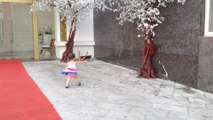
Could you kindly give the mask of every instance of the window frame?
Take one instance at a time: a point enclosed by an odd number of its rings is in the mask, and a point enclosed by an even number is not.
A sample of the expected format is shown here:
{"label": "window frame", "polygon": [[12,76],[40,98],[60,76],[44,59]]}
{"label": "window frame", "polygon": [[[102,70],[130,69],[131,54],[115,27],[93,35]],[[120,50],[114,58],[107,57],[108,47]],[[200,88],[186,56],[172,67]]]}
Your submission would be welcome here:
{"label": "window frame", "polygon": [[205,3],[205,21],[204,32],[204,36],[207,37],[213,37],[213,31],[211,32],[209,31],[210,23],[209,24],[210,20],[210,11],[212,8],[211,7],[213,7],[213,6],[211,6],[210,1],[211,0],[206,0]]}

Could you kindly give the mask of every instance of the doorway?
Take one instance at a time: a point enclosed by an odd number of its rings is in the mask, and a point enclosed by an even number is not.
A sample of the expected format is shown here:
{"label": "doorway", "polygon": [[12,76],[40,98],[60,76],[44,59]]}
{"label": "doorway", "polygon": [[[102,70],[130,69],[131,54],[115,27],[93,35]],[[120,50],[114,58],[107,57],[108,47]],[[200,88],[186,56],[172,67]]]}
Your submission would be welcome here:
{"label": "doorway", "polygon": [[55,40],[54,27],[55,23],[54,18],[54,9],[52,6],[51,11],[39,11],[37,12],[38,20],[38,39],[39,55],[39,59],[41,60],[45,60],[56,59],[55,54],[55,44],[54,46]]}
{"label": "doorway", "polygon": [[32,14],[30,11],[30,6],[29,4],[15,3],[4,2],[0,2],[0,59],[16,59],[27,60],[34,59],[34,50],[33,43],[34,45],[33,36],[32,18]]}

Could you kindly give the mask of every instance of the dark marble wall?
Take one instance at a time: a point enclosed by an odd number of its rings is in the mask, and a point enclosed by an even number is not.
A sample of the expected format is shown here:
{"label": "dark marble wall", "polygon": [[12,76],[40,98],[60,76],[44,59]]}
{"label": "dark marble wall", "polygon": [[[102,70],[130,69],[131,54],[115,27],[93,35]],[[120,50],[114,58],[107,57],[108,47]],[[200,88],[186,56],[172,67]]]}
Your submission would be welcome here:
{"label": "dark marble wall", "polygon": [[[157,48],[157,52],[154,57],[153,61],[155,68],[155,72],[158,74],[163,73],[162,68],[158,61],[165,65],[165,67],[169,75],[169,79],[189,86],[197,88],[198,78],[199,39],[199,37],[202,33],[203,29],[202,24],[203,19],[201,19],[204,11],[203,7],[204,5],[202,0],[187,0],[186,4],[184,5],[173,3],[168,4],[166,8],[161,8],[161,15],[165,17],[165,21],[156,28],[156,35],[154,39],[155,44]],[[141,56],[143,44],[143,38],[137,38],[137,33],[136,26],[133,24],[127,23],[123,26],[119,26],[115,19],[116,14],[109,12],[101,13],[103,12],[94,11],[94,24],[95,40],[96,44],[95,49],[95,56],[96,58],[136,69],[139,69],[141,62]]]}
{"label": "dark marble wall", "polygon": [[200,38],[200,42],[199,49],[200,47],[199,54],[199,67],[198,72],[199,70],[198,77],[198,87],[199,89],[213,93],[213,37],[202,37]]}
{"label": "dark marble wall", "polygon": [[107,11],[103,13],[102,12],[94,11],[94,28],[95,44],[96,42],[95,49],[95,56],[98,60],[99,59],[117,64],[135,69],[138,69],[140,65],[141,54],[141,50],[143,45],[142,42],[142,38],[137,38],[136,34],[137,30],[135,25],[130,23],[127,23],[123,26],[119,25],[115,18],[117,16],[114,13]]}
{"label": "dark marble wall", "polygon": [[204,11],[205,2],[203,1],[202,0],[201,24],[201,37],[199,39],[199,55],[198,72],[198,89],[199,89],[213,93],[213,37],[203,37],[204,31],[204,22],[205,18]]}
{"label": "dark marble wall", "polygon": [[201,13],[200,14],[201,8],[201,0],[188,0],[184,5],[173,3],[169,4],[166,8],[161,9],[161,15],[165,17],[165,21],[160,25],[156,28],[156,32],[155,43],[157,47],[157,52],[154,58],[154,63],[156,67],[156,72],[159,73],[162,66],[158,66],[158,62],[159,60],[164,64],[167,71],[169,75],[169,79],[189,86],[197,88],[198,61],[199,45],[199,41],[201,21],[200,17]]}

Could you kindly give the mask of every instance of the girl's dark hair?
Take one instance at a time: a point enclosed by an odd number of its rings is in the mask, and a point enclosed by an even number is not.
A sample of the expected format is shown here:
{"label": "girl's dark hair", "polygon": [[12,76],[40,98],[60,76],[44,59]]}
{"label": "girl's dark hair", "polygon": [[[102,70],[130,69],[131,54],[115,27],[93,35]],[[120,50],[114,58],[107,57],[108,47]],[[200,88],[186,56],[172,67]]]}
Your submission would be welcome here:
{"label": "girl's dark hair", "polygon": [[71,60],[75,58],[75,54],[74,53],[70,53],[68,57],[69,60]]}

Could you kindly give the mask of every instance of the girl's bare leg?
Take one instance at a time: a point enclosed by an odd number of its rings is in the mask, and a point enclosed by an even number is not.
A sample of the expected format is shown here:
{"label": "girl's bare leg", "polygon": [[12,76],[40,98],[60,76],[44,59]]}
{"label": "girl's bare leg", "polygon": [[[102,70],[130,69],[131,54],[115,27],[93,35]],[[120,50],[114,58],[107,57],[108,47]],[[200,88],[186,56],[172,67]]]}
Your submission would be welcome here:
{"label": "girl's bare leg", "polygon": [[71,79],[68,75],[67,77],[66,83],[65,87],[68,88],[69,88],[69,83]]}
{"label": "girl's bare leg", "polygon": [[81,86],[81,83],[77,75],[75,78],[78,83],[78,86]]}

